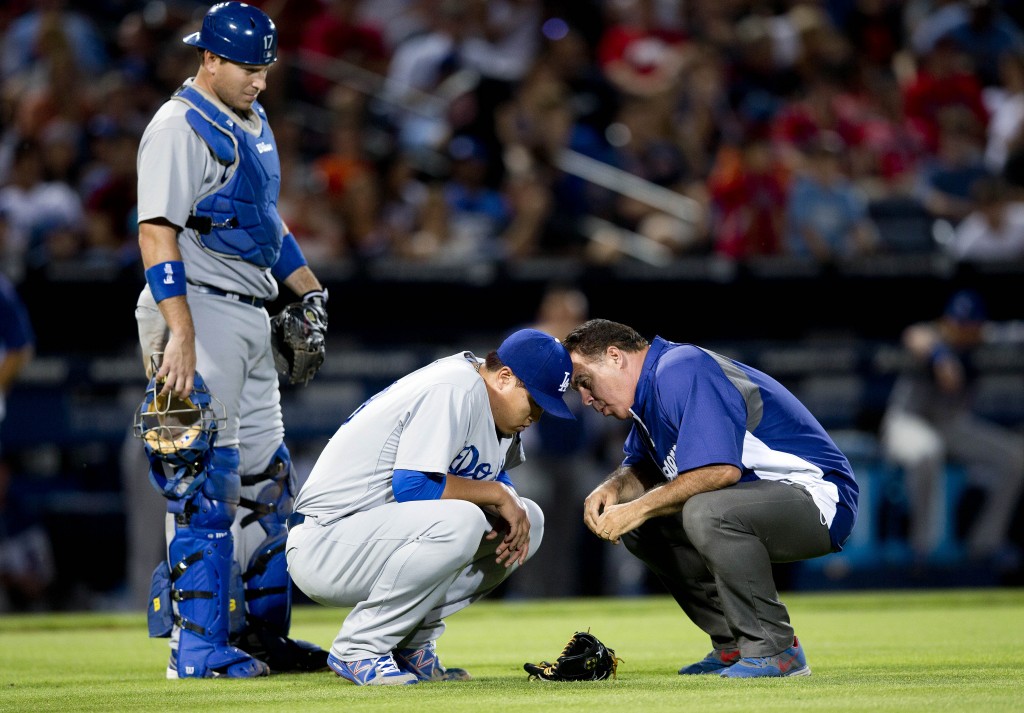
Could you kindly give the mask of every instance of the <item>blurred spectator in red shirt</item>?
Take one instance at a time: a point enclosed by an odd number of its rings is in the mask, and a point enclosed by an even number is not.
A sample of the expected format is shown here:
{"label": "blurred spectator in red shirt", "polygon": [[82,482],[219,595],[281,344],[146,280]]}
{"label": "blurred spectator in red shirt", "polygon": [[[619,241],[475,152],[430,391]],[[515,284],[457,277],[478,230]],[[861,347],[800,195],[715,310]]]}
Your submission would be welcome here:
{"label": "blurred spectator in red shirt", "polygon": [[[380,76],[386,72],[390,57],[381,30],[375,26],[359,20],[356,14],[360,4],[359,0],[320,0],[321,10],[305,22],[303,31],[296,48],[299,64],[307,70],[302,73],[303,86],[311,101],[322,102],[336,82],[344,77],[349,65],[357,72],[368,71]],[[365,82],[360,72],[353,80]],[[314,68],[324,70],[323,74],[311,70]],[[331,60],[337,61],[339,65],[332,64]]]}
{"label": "blurred spectator in red shirt", "polygon": [[708,188],[711,194],[712,216],[711,233],[714,253],[735,260],[740,261],[757,256],[781,254],[787,197],[787,172],[784,166],[774,155],[772,145],[765,131],[754,129],[747,133],[739,144],[723,146],[708,181]]}
{"label": "blurred spectator in red shirt", "polygon": [[808,146],[819,139],[825,131],[839,136],[848,151],[856,151],[863,139],[861,106],[851,93],[847,91],[840,78],[828,69],[824,68],[808,77],[805,90],[801,97],[784,105],[776,115],[771,124],[772,138],[780,158],[790,169],[798,169]]}
{"label": "blurred spectator in red shirt", "polygon": [[667,94],[676,89],[688,56],[689,45],[688,36],[680,28],[662,25],[656,14],[654,0],[613,0],[607,4],[609,12],[608,24],[597,46],[597,60],[604,73],[615,87],[626,96],[653,96]]}
{"label": "blurred spectator in red shirt", "polygon": [[905,115],[901,88],[895,75],[886,69],[862,73],[860,99],[862,103],[861,148],[857,155],[864,160],[856,176],[857,183],[873,198],[884,198],[912,194],[920,162],[927,153],[923,137],[912,129]]}
{"label": "blurred spectator in red shirt", "polygon": [[902,0],[855,0],[853,6],[839,24],[854,49],[854,57],[864,70],[891,70],[896,57],[902,49],[905,35]]}
{"label": "blurred spectator in red shirt", "polygon": [[927,150],[933,154],[939,149],[939,130],[938,117],[944,108],[959,106],[965,108],[975,117],[983,129],[988,127],[989,113],[983,102],[982,85],[972,70],[969,59],[952,39],[945,37],[936,42],[933,48],[923,56],[916,75],[903,90],[904,105],[907,118],[914,130],[923,137]]}

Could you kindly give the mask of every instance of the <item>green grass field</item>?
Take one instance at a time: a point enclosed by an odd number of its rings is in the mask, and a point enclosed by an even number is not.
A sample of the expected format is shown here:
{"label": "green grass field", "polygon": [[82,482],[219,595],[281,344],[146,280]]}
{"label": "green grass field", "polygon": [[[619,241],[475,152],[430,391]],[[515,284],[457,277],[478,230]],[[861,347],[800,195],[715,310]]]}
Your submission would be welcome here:
{"label": "green grass field", "polygon": [[[981,589],[977,590],[789,594],[784,597],[814,673],[811,677],[733,681],[714,676],[679,677],[676,669],[705,655],[710,644],[668,597],[659,596],[622,599],[575,599],[481,602],[451,617],[438,649],[447,664],[470,669],[474,681],[388,688],[355,687],[329,673],[283,674],[255,680],[166,680],[167,641],[147,638],[145,615],[100,613],[0,616],[0,711],[151,711],[248,713],[252,711],[404,713],[433,710],[446,713],[586,711],[590,713],[678,711],[756,713],[804,711],[906,713],[914,711],[1024,712],[1024,589]],[[623,659],[615,681],[560,684],[528,681],[522,663],[556,657],[573,630],[590,628]],[[328,647],[347,611],[304,605],[294,610],[292,634]]]}

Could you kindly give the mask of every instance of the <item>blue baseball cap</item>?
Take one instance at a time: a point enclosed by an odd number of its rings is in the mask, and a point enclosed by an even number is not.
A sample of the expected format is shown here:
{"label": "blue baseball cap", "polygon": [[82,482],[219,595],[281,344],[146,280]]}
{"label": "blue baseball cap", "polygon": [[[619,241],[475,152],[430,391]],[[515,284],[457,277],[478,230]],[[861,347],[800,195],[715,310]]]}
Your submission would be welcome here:
{"label": "blue baseball cap", "polygon": [[547,413],[563,419],[576,419],[562,398],[569,389],[572,363],[568,352],[557,339],[539,330],[527,328],[514,332],[504,340],[497,350],[498,358],[522,381],[533,400]]}
{"label": "blue baseball cap", "polygon": [[977,323],[984,322],[987,317],[987,313],[983,298],[976,291],[964,289],[955,293],[948,302],[944,312],[945,317],[959,323]]}

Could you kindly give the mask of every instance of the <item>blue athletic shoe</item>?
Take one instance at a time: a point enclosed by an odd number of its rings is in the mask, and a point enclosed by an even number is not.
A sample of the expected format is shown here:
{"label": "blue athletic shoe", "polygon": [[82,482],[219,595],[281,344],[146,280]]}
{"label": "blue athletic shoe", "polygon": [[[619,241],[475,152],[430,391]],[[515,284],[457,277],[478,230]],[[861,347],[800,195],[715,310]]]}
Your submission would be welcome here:
{"label": "blue athletic shoe", "polygon": [[738,649],[724,650],[715,649],[711,652],[702,660],[684,667],[677,672],[681,675],[696,675],[714,673],[719,673],[723,670],[731,666],[740,659],[740,653]]}
{"label": "blue athletic shoe", "polygon": [[415,649],[400,649],[395,652],[394,656],[397,663],[402,670],[415,675],[418,680],[425,682],[448,681],[464,681],[471,680],[470,674],[464,669],[443,667],[437,655],[434,642],[429,642],[422,647]]}
{"label": "blue athletic shoe", "polygon": [[812,672],[807,663],[805,653],[797,638],[794,637],[793,646],[776,655],[764,657],[744,657],[721,673],[721,677],[738,678],[807,676]]}
{"label": "blue athletic shoe", "polygon": [[332,654],[328,655],[327,664],[339,676],[357,685],[406,685],[418,683],[416,675],[401,670],[396,663],[391,653],[387,655],[348,662],[339,660]]}

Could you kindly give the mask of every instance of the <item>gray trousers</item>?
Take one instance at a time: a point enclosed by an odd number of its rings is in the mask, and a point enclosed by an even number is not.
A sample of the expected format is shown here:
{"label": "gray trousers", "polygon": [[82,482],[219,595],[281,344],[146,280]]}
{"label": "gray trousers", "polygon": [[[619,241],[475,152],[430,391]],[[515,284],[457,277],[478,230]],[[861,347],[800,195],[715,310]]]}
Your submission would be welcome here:
{"label": "gray trousers", "polygon": [[622,538],[627,548],[653,571],[692,622],[709,635],[715,649],[739,649],[745,658],[776,655],[792,645],[794,634],[785,605],[779,599],[771,563],[792,562],[825,555],[832,551],[828,530],[822,515],[809,494],[800,487],[776,481],[758,480],[695,496],[686,503],[680,513],[651,519]]}

